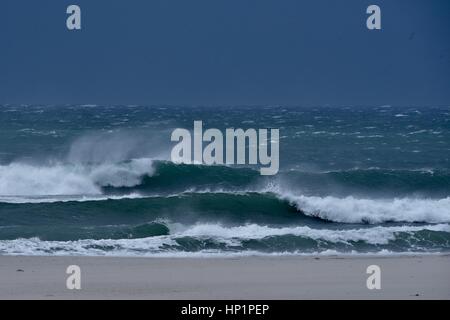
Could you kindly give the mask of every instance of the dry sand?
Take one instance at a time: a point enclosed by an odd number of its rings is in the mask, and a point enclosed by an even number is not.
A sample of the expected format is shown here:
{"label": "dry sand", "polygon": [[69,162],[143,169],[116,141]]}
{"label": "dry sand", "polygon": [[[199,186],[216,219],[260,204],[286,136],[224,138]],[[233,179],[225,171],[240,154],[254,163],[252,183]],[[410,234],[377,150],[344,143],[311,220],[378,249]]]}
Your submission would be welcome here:
{"label": "dry sand", "polygon": [[[229,258],[136,258],[80,257],[38,257],[0,256],[0,299],[318,299],[450,299],[450,255],[424,255],[422,256],[382,257],[255,257]],[[366,267],[374,264],[381,267],[381,290],[368,290],[366,286]],[[81,290],[67,290],[66,285],[66,268],[70,265],[77,265],[81,267]]]}

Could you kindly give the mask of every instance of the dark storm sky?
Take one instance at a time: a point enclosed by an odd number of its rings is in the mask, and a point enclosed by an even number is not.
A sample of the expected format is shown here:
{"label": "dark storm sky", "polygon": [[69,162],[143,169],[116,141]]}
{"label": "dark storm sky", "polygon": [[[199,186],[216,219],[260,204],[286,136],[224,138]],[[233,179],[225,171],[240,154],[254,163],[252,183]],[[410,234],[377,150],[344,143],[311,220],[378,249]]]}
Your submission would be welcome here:
{"label": "dark storm sky", "polygon": [[[94,104],[126,104],[227,105],[256,104],[322,105],[450,105],[450,0],[327,0],[70,0],[1,0],[0,8],[0,103]],[[79,4],[82,10],[82,30],[73,32],[66,29],[66,9],[69,4]],[[380,5],[382,12],[382,31],[369,31],[366,27],[366,7],[371,4]]]}

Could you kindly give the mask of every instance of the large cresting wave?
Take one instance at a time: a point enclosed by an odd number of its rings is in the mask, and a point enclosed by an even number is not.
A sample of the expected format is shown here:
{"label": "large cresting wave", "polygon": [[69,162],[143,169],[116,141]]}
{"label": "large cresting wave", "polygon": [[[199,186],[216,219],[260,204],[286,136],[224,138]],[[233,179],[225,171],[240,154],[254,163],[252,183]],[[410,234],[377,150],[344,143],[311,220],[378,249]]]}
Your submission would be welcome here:
{"label": "large cresting wave", "polygon": [[[437,172],[371,169],[336,172],[317,172],[285,171],[274,177],[261,177],[258,171],[244,167],[187,165],[141,158],[127,161],[95,163],[48,163],[40,165],[16,162],[0,166],[0,254],[115,255],[166,255],[171,256],[257,254],[311,254],[332,252],[349,253],[412,252],[441,252],[450,250],[450,196],[446,188],[449,175],[443,171]],[[390,187],[397,186],[405,192],[391,194],[382,190],[383,185]],[[354,188],[366,190],[361,193],[353,192]],[[330,193],[328,187],[342,192]]]}

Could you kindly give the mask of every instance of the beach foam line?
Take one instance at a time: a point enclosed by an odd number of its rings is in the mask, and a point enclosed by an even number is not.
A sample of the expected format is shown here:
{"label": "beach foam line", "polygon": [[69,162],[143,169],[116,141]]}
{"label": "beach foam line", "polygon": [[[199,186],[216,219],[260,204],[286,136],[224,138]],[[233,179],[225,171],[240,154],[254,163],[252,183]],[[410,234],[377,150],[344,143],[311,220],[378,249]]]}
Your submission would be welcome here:
{"label": "beach foam line", "polygon": [[[211,250],[216,252],[223,251],[227,252],[248,251],[243,246],[245,241],[253,240],[255,241],[277,237],[294,236],[312,240],[316,242],[341,243],[351,247],[360,242],[370,245],[377,246],[386,245],[400,238],[405,241],[412,239],[417,240],[418,232],[430,231],[450,233],[450,226],[446,224],[419,226],[399,226],[385,227],[379,226],[370,228],[348,229],[335,230],[331,229],[316,229],[305,226],[279,228],[253,224],[241,226],[228,227],[220,224],[198,224],[190,226],[167,223],[171,234],[167,235],[133,239],[108,239],[98,240],[88,239],[73,241],[43,241],[37,238],[9,240],[0,240],[0,253],[11,255],[108,255],[143,256],[155,254],[165,254],[185,252],[197,252],[205,250],[202,241],[211,241],[219,245],[219,249],[212,248]],[[200,243],[196,250],[192,250],[192,245],[182,246],[189,239]],[[275,252],[283,252],[282,246],[277,246]],[[386,248],[380,248],[376,251],[384,250]],[[329,250],[325,246],[323,250]],[[297,251],[301,251],[300,247]]]}

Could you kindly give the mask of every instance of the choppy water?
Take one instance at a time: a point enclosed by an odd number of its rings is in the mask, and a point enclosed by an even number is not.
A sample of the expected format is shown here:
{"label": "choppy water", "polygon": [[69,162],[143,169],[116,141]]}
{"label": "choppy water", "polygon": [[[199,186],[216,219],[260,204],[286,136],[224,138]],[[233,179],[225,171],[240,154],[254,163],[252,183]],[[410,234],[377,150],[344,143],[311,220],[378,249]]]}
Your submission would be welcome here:
{"label": "choppy water", "polygon": [[[399,108],[386,106],[368,108],[354,107],[317,108],[291,107],[230,107],[216,108],[196,107],[90,106],[0,106],[0,254],[18,254],[178,256],[252,254],[370,253],[445,252],[450,250],[450,107]],[[194,120],[202,120],[205,128],[280,128],[280,173],[275,176],[261,176],[257,167],[178,165],[168,161],[171,148],[170,133],[177,127],[192,129]]]}

